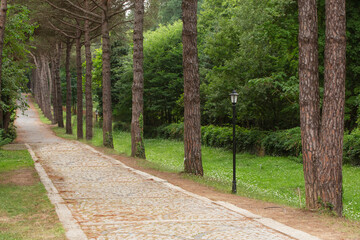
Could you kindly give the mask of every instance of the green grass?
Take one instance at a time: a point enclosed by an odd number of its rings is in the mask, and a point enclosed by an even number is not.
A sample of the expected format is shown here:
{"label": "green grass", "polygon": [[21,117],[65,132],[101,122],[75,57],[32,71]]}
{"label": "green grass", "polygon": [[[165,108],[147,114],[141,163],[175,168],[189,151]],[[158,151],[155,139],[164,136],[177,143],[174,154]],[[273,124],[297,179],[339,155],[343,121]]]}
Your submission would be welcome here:
{"label": "green grass", "polygon": [[[47,198],[46,191],[40,182],[33,168],[33,162],[29,153],[25,150],[14,151],[0,150],[0,239],[65,239],[64,230],[57,217],[54,207]],[[31,184],[21,184],[7,183],[7,179],[16,178],[19,171],[33,171],[33,176]]]}
{"label": "green grass", "polygon": [[[243,196],[301,208],[305,208],[305,194],[303,172],[303,168],[302,164],[295,161],[290,157],[269,157],[271,156],[260,157],[248,154],[237,154],[237,178],[238,194]],[[214,187],[219,190],[225,192],[231,192],[232,176],[232,152],[226,150],[202,146],[202,156],[204,172],[204,178],[184,174],[184,177]],[[145,139],[145,148],[147,161],[141,164],[161,171],[174,172],[179,172],[183,171],[184,152],[184,147],[183,143],[179,141],[160,139]],[[350,219],[356,220],[360,220],[360,168],[352,166],[344,166],[343,171],[344,207],[344,216]],[[122,132],[113,132],[115,152],[129,156],[131,153],[131,138],[130,133]],[[98,128],[94,128],[94,138],[88,143],[96,146],[102,146],[102,130]],[[76,138],[65,134],[65,130],[60,128],[54,128],[54,131],[60,136],[72,139]],[[76,118],[74,117],[72,122],[76,134]]]}
{"label": "green grass", "polygon": [[0,165],[0,174],[3,172],[14,170],[24,167],[32,167],[33,165],[33,161],[29,161],[29,154],[27,150],[10,151],[0,150],[0,160],[1,158]]}
{"label": "green grass", "polygon": [[47,118],[45,117],[40,108],[38,105],[38,103],[37,105],[33,99],[32,103],[33,101],[36,110],[38,111],[40,119],[43,123],[47,124],[51,124],[51,121]]}

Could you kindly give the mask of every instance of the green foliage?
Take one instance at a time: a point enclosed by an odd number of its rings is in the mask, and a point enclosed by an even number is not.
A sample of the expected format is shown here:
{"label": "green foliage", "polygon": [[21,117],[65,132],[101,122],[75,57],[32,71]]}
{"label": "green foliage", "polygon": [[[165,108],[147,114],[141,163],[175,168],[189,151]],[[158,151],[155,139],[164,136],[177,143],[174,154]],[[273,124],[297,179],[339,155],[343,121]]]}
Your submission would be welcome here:
{"label": "green foliage", "polygon": [[130,132],[131,130],[131,124],[124,122],[122,122],[118,121],[114,123],[113,126],[113,130],[115,131],[119,131]]}
{"label": "green foliage", "polygon": [[360,165],[360,130],[359,128],[352,131],[351,134],[345,134],[344,136],[343,155],[344,159],[344,163],[348,163],[354,165]]}
{"label": "green foliage", "polygon": [[92,84],[93,89],[101,88],[102,86],[102,48],[98,48],[97,50],[96,48],[93,54],[92,65],[93,63],[92,76]]}
{"label": "green foliage", "polygon": [[174,116],[173,112],[177,107],[177,101],[180,97],[183,90],[182,67],[182,45],[181,40],[182,24],[179,20],[172,25],[164,26],[160,26],[156,31],[146,33],[144,37],[144,104],[145,102],[144,110],[145,122],[150,125],[159,125],[165,123],[169,123],[177,120],[180,116]]}
{"label": "green foliage", "polygon": [[27,58],[27,54],[31,48],[30,44],[34,30],[37,26],[36,24],[32,23],[29,17],[29,11],[26,7],[19,5],[9,5],[8,8],[4,41],[2,74],[1,95],[0,107],[6,112],[15,112],[15,109],[19,107],[25,107],[27,106],[21,97],[20,93],[28,91],[26,85],[28,80],[27,77],[27,72],[31,67]]}
{"label": "green foliage", "polygon": [[154,128],[153,134],[149,134],[149,136],[155,137],[157,136],[161,138],[168,139],[170,139],[183,140],[184,136],[184,123],[172,123],[174,124],[164,125],[159,127],[155,129]]}
{"label": "green foliage", "polygon": [[[130,63],[130,55],[128,55],[128,47],[125,45],[123,40],[116,40],[111,46],[110,70],[111,72],[111,93],[113,116],[116,120],[127,122],[131,121],[131,106],[132,94],[131,90],[132,80],[132,71]],[[102,116],[102,49],[99,48],[94,51],[92,62],[93,62],[92,77],[92,90],[94,95],[94,99],[98,104],[97,109],[101,118]],[[83,83],[85,80],[83,75],[83,77]]]}
{"label": "green foliage", "polygon": [[360,58],[359,60],[360,48],[359,44],[360,38],[360,5],[359,1],[351,0],[346,2],[346,12],[347,22],[346,20],[347,28],[347,42],[346,65],[346,96],[345,119],[345,125],[348,130],[353,130],[356,126],[360,126],[358,121],[356,120],[360,119],[360,113],[359,109],[360,105],[360,83],[358,80],[360,77]]}
{"label": "green foliage", "polygon": [[297,90],[297,33],[298,29],[296,1],[291,0],[271,1],[247,0],[243,1],[235,0],[220,1],[216,0],[206,0],[203,5],[203,9],[199,18],[200,48],[201,58],[203,62],[201,71],[203,78],[201,90],[204,97],[204,124],[212,123],[216,124],[228,122],[231,109],[228,93],[235,89],[239,92],[239,119],[242,126],[249,127],[259,127],[263,129],[286,128],[293,127],[298,125]]}
{"label": "green foliage", "polygon": [[128,54],[129,52],[129,48],[123,40],[119,40],[112,43],[111,50],[111,81],[112,87],[111,92],[112,102],[113,116],[116,120],[120,120],[124,122],[130,122],[132,113],[131,114],[132,96],[132,72],[127,72],[126,69],[130,69],[131,63],[132,65],[132,60]]}
{"label": "green foliage", "polygon": [[302,149],[301,138],[301,132],[299,127],[297,127],[292,129],[281,131],[274,132],[270,132],[262,141],[262,143],[266,153],[271,153],[272,155],[283,156],[293,156],[297,157],[301,156]]}
{"label": "green foliage", "polygon": [[161,0],[160,3],[159,14],[158,12],[159,23],[164,25],[169,24],[171,24],[180,19],[182,14],[181,3],[182,5],[182,0]]}
{"label": "green foliage", "polygon": [[[181,107],[177,104],[183,92],[182,65],[182,45],[181,41],[182,23],[178,21],[171,25],[161,26],[156,30],[145,33],[144,38],[144,122],[148,125],[160,125],[166,123],[175,122],[183,117],[179,114],[182,113]],[[125,114],[125,118],[119,116],[119,121],[129,121],[131,118],[131,87],[133,78],[132,59],[132,53],[123,58],[124,62],[120,71],[124,74],[119,78],[115,84],[115,89],[119,90],[118,97],[119,103],[115,108],[117,112],[121,112]]]}
{"label": "green foliage", "polygon": [[95,49],[95,51],[92,56],[93,56],[92,61],[92,83],[93,101],[95,101],[99,104],[97,108],[100,118],[102,118],[102,112],[103,114],[102,105],[102,48],[97,48],[99,49]]}

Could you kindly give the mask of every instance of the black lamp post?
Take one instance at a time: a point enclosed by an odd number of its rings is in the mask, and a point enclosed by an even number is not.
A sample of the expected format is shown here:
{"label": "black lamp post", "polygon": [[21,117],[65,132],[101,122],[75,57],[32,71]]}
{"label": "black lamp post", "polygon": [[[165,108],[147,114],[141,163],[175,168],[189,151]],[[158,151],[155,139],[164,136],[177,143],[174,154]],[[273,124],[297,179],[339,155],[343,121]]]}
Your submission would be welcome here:
{"label": "black lamp post", "polygon": [[237,192],[236,183],[236,139],[235,134],[236,116],[236,106],[238,94],[234,89],[230,95],[232,104],[233,112],[233,176],[232,189],[232,193],[236,193]]}

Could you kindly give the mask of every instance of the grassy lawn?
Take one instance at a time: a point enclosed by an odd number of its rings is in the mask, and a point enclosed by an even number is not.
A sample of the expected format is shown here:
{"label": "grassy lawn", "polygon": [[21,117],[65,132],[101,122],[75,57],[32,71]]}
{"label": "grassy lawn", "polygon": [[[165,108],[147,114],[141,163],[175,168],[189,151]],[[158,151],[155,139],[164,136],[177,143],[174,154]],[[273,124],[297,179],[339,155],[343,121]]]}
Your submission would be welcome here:
{"label": "grassy lawn", "polygon": [[54,207],[47,198],[46,191],[41,183],[33,166],[33,162],[27,150],[7,151],[9,150],[0,150],[0,239],[66,239],[64,230],[57,217]]}
{"label": "grassy lawn", "polygon": [[[295,207],[300,208],[305,208],[305,195],[303,173],[303,168],[302,164],[295,161],[290,157],[273,157],[269,156],[259,157],[255,155],[245,154],[237,154],[237,177],[238,195],[240,195]],[[232,152],[226,150],[202,146],[202,153],[203,165],[205,174],[203,178],[183,174],[185,178],[190,178],[196,181],[207,185],[212,186],[221,191],[227,192],[231,192],[232,174]],[[179,141],[160,139],[145,139],[146,159],[148,160],[144,164],[148,167],[163,171],[174,172],[179,172],[183,171],[184,149],[183,143]],[[360,220],[360,168],[346,165],[343,168],[344,214],[347,218],[355,220]],[[115,152],[129,156],[131,153],[131,138],[130,133],[124,132],[113,132]],[[74,117],[72,121],[75,135],[66,135],[64,129],[56,127],[54,129],[57,135],[70,139],[76,139],[76,118]],[[102,130],[98,128],[94,128],[94,138],[88,143],[96,146],[102,146]]]}

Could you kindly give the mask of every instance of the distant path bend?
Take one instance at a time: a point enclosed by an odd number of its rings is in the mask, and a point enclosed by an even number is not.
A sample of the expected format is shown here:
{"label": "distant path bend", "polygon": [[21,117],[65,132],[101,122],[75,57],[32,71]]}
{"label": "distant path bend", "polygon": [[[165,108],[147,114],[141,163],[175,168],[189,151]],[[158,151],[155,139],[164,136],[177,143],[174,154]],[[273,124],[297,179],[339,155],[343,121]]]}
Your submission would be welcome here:
{"label": "distant path bend", "polygon": [[286,226],[267,218],[263,218],[224,202],[214,202],[208,199],[186,191],[152,175],[133,169],[110,157],[106,156],[90,147],[79,142],[66,140],[56,137],[48,126],[41,123],[31,102],[31,108],[26,111],[24,115],[20,112],[16,124],[18,131],[17,143],[26,143],[29,147],[37,166],[38,171],[52,201],[55,205],[60,219],[64,225],[69,239],[135,239],[139,240],[184,239],[262,239],[266,240],[275,239],[319,239],[308,234]]}

